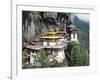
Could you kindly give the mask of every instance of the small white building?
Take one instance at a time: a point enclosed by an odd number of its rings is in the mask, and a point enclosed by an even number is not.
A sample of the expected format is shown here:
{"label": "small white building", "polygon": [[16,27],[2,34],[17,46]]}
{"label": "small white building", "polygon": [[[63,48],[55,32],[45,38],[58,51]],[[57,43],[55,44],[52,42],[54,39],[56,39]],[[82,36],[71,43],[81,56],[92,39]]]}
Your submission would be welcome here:
{"label": "small white building", "polygon": [[25,46],[28,50],[29,48],[30,61],[29,61],[31,65],[36,66],[40,66],[41,64],[36,61],[38,61],[38,57],[39,57],[38,53],[42,48],[43,50],[43,46],[41,45],[29,45],[31,44]]}
{"label": "small white building", "polygon": [[37,53],[35,52],[30,52],[30,63],[33,65],[37,65],[36,61],[37,55]]}
{"label": "small white building", "polygon": [[77,34],[77,30],[74,25],[70,25],[69,27],[70,35],[70,40],[73,41],[78,41]]}
{"label": "small white building", "polygon": [[71,33],[71,41],[78,41],[77,37],[77,33]]}

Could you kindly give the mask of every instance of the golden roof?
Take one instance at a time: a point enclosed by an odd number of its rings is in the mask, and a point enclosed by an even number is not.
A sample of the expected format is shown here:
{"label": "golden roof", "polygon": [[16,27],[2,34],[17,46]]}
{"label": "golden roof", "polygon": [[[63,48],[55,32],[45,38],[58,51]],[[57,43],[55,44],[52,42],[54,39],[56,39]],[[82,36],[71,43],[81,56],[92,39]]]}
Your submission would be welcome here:
{"label": "golden roof", "polygon": [[58,33],[56,32],[46,32],[45,35],[49,35],[52,34],[53,35]]}
{"label": "golden roof", "polygon": [[58,31],[54,32],[46,32],[45,35],[50,35],[61,34],[65,34],[67,32],[61,31]]}
{"label": "golden roof", "polygon": [[44,39],[59,39],[63,37],[60,36],[44,36],[40,38]]}

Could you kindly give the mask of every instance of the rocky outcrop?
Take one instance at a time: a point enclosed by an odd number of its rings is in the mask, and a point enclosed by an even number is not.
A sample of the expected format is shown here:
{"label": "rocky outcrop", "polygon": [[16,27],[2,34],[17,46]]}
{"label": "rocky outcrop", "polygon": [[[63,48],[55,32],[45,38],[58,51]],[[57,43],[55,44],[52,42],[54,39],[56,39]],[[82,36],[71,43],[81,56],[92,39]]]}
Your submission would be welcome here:
{"label": "rocky outcrop", "polygon": [[65,29],[68,25],[65,24],[68,23],[69,19],[69,14],[67,13],[63,13],[59,14],[61,13],[46,12],[39,12],[27,11],[23,11],[22,14],[22,30],[23,42],[27,42],[30,43],[35,40],[39,40],[39,37],[43,35],[44,33],[45,32],[46,32],[51,28],[55,29],[58,28],[61,30],[65,30]]}

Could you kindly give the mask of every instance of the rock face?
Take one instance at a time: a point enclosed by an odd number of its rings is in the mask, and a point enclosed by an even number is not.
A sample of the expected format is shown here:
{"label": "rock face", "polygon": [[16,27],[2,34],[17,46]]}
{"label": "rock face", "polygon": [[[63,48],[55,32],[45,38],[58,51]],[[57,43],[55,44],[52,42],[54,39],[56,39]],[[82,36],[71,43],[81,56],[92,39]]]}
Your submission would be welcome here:
{"label": "rock face", "polygon": [[66,31],[67,30],[66,27],[69,26],[65,24],[69,22],[69,15],[71,14],[65,13],[60,13],[46,12],[39,12],[27,11],[23,11],[22,14],[22,30],[23,42],[26,42],[31,43],[32,41],[39,40],[39,37],[45,32],[46,32],[51,28],[55,29],[58,28],[61,30],[65,30]]}

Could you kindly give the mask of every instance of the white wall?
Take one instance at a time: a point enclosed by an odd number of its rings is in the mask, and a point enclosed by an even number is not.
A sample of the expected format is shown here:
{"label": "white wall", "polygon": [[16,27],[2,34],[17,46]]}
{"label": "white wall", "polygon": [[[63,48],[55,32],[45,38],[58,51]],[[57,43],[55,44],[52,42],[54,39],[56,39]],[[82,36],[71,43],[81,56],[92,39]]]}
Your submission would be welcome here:
{"label": "white wall", "polygon": [[[0,3],[0,80],[9,80],[11,65],[11,54],[10,56],[11,52],[11,10],[10,12],[11,8],[11,1],[9,0],[1,0]],[[82,5],[92,5],[97,6],[98,11],[96,12],[98,12],[97,23],[97,33],[98,41],[100,40],[100,35],[99,37],[100,31],[100,21],[99,23],[100,19],[100,4],[99,0],[33,0],[33,2],[35,2],[39,4],[41,4],[41,2],[44,3],[42,2],[48,3],[57,4],[61,3],[59,4],[72,4],[77,5],[75,4]],[[95,74],[85,76],[83,75],[71,77],[73,78],[70,80],[99,80],[100,78],[99,79],[100,73],[100,54],[98,54],[98,63],[97,61],[98,67],[98,72]],[[42,80],[67,80],[66,79],[66,77],[56,78],[58,77],[51,79],[50,78],[48,79],[47,78]],[[100,43],[100,42],[99,41],[98,43],[97,45],[98,47],[97,48],[100,48]],[[31,1],[29,0],[22,0],[24,1]],[[100,53],[100,49],[98,51],[98,53]],[[21,1],[21,0],[17,0],[20,1]]]}
{"label": "white wall", "polygon": [[63,48],[62,50],[58,52],[58,54],[57,58],[58,62],[62,62],[65,58],[65,53]]}
{"label": "white wall", "polygon": [[56,42],[49,42],[50,47],[51,46],[54,46],[58,43]]}
{"label": "white wall", "polygon": [[46,46],[47,46],[47,42],[43,42],[43,45]]}
{"label": "white wall", "polygon": [[43,46],[55,46],[57,43],[58,42],[43,42]]}
{"label": "white wall", "polygon": [[77,41],[77,33],[74,34],[73,32],[71,35],[71,41]]}

